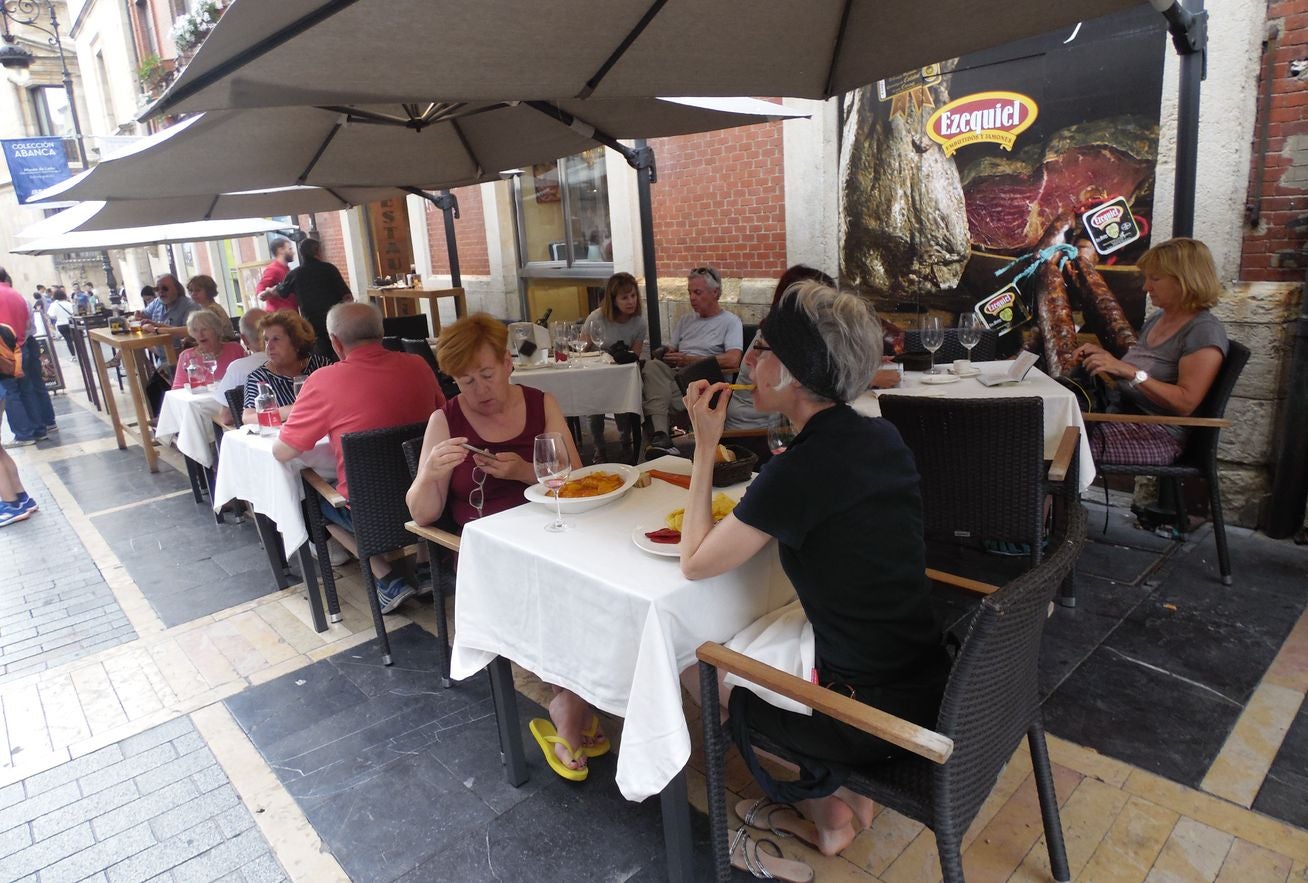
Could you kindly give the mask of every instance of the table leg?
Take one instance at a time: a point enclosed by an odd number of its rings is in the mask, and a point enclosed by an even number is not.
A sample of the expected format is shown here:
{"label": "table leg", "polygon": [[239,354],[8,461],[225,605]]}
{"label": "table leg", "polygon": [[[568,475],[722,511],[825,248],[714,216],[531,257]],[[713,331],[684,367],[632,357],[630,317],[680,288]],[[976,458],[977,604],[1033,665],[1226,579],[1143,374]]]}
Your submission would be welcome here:
{"label": "table leg", "polygon": [[[128,370],[130,392],[137,420],[137,428],[141,444],[144,450],[148,468],[151,473],[158,473],[158,455],[153,444],[153,433],[144,389],[139,381],[139,373],[136,366],[136,353],[132,350],[124,348],[120,352],[123,360],[129,361]],[[101,355],[98,346],[95,352],[98,367],[102,366]],[[113,398],[111,389],[105,398]],[[104,375],[106,383],[108,375]]]}
{"label": "table leg", "polygon": [[256,529],[263,545],[275,580],[279,590],[283,590],[289,587],[290,583],[287,573],[286,563],[282,553],[282,546],[280,536],[272,522],[265,515],[255,512],[254,516]]}
{"label": "table leg", "polygon": [[466,296],[464,292],[460,291],[455,297],[456,318],[461,319],[467,317],[467,307]]}
{"label": "table leg", "polygon": [[328,627],[321,597],[318,590],[317,579],[315,573],[315,563],[310,552],[310,545],[307,541],[300,546],[298,552],[301,569],[304,578],[315,631],[321,633],[326,631]]}
{"label": "table leg", "polygon": [[[105,404],[109,413],[115,432],[118,448],[123,449],[127,448],[126,440],[121,420],[110,382],[106,365],[100,347],[90,347],[91,352],[85,358],[93,360],[95,375],[99,377],[100,388],[104,395]],[[93,382],[89,388],[94,389]]]}
{"label": "table leg", "polygon": [[188,456],[184,455],[184,457],[194,499],[197,505],[203,505],[204,501],[204,494],[201,483],[203,480],[207,486],[207,480],[202,477],[202,468],[198,462]]}
{"label": "table leg", "polygon": [[432,326],[432,337],[439,337],[442,328],[439,310],[439,299],[435,296],[426,298],[429,310]]}
{"label": "table leg", "polygon": [[97,410],[101,410],[101,405],[96,388],[96,374],[87,344],[88,340],[85,330],[74,328],[72,336],[79,369],[83,378],[86,392],[89,399]]}
{"label": "table leg", "polygon": [[667,876],[669,881],[690,881],[694,880],[690,813],[685,772],[684,767],[663,789],[660,794],[667,865]]}
{"label": "table leg", "polygon": [[502,762],[506,765],[506,780],[512,787],[519,787],[527,781],[528,776],[521,734],[511,667],[508,659],[497,656],[490,664],[488,668],[500,741]]}

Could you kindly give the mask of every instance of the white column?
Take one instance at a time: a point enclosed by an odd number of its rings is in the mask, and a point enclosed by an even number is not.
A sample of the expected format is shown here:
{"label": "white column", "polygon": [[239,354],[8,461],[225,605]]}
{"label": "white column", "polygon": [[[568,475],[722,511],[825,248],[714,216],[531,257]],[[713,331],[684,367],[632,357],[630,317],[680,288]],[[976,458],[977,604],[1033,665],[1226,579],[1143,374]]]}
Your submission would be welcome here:
{"label": "white column", "polygon": [[342,212],[342,233],[347,262],[347,278],[356,300],[363,300],[372,282],[372,276],[366,225],[366,206],[356,206]]}
{"label": "white column", "polygon": [[428,201],[420,196],[409,194],[406,199],[409,222],[414,265],[418,273],[425,279],[432,274],[431,254],[427,216]]}
{"label": "white column", "polygon": [[809,119],[792,119],[783,123],[784,189],[786,212],[787,264],[803,263],[836,276],[839,268],[839,204],[837,106],[838,97],[827,101],[785,99],[785,106],[810,113]]}
{"label": "white column", "polygon": [[[480,308],[499,316],[517,319],[523,319],[518,293],[513,214],[511,206],[512,194],[509,181],[482,183],[480,190],[484,216],[484,228],[488,251],[489,273],[485,289],[478,293],[481,297]],[[469,280],[465,274],[465,287]]]}
{"label": "white column", "polygon": [[644,274],[639,210],[637,174],[619,152],[606,147],[605,154],[614,268],[614,272],[628,272],[639,278]]}

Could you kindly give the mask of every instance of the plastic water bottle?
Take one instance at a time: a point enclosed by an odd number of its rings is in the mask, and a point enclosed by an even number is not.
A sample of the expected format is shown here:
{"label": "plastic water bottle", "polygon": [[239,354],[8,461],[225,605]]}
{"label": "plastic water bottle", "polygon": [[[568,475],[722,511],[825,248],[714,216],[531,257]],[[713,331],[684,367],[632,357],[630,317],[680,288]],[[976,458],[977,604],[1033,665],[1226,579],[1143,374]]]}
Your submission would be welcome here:
{"label": "plastic water bottle", "polygon": [[258,383],[258,395],[255,400],[255,408],[260,429],[260,435],[269,436],[277,435],[281,422],[278,404],[268,383]]}

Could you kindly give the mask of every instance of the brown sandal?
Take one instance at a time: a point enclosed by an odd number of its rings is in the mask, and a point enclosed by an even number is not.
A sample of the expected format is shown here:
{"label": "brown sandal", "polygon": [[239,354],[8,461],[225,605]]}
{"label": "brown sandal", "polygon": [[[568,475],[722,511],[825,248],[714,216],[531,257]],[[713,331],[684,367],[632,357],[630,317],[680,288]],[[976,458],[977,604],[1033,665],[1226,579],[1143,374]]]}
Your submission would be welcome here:
{"label": "brown sandal", "polygon": [[[779,847],[771,840],[761,838],[756,840],[750,837],[747,827],[743,825],[737,829],[731,843],[730,860],[732,867],[748,872],[755,878],[780,880],[786,883],[813,883],[814,870],[804,862],[784,858]],[[775,852],[763,852],[762,847],[765,843]]]}

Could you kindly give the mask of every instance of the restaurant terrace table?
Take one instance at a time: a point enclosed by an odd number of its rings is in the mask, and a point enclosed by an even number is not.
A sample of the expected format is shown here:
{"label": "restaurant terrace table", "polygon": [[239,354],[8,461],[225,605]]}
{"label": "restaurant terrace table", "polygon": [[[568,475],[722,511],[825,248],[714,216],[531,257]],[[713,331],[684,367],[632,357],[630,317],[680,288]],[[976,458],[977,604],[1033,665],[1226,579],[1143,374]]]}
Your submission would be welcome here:
{"label": "restaurant terrace table", "polygon": [[[684,771],[692,746],[683,711],[679,673],[695,662],[695,651],[704,641],[726,641],[763,615],[791,601],[795,592],[780,567],[775,541],[739,568],[717,577],[693,582],[681,575],[678,558],[656,556],[634,546],[632,531],[661,528],[665,514],[684,505],[689,491],[657,479],[647,488],[632,488],[620,499],[585,513],[565,515],[575,528],[562,534],[544,530],[554,511],[531,503],[465,525],[461,538],[451,676],[466,679],[490,664],[493,676],[507,658],[548,682],[571,690],[596,707],[625,719],[615,779],[623,795],[633,801],[661,793],[670,877],[691,880],[688,812]],[[647,466],[688,475],[691,461],[663,456]],[[511,710],[501,729],[510,758],[518,735]],[[739,500],[745,484],[721,489]]]}
{"label": "restaurant terrace table", "polygon": [[963,377],[956,382],[941,384],[923,383],[924,372],[905,372],[900,387],[865,393],[852,403],[854,409],[867,416],[880,417],[877,395],[905,395],[944,398],[1004,398],[1039,396],[1044,403],[1045,459],[1053,459],[1065,429],[1070,426],[1076,427],[1080,433],[1078,486],[1083,491],[1096,476],[1083,417],[1073,393],[1033,366],[1022,382],[986,387],[973,377]]}
{"label": "restaurant terrace table", "polygon": [[552,394],[558,401],[564,416],[577,417],[594,414],[609,414],[642,413],[642,391],[639,362],[622,365],[601,363],[601,356],[577,358],[578,367],[516,368],[509,377],[512,383],[533,387]]}
{"label": "restaurant terrace table", "polygon": [[[229,500],[239,499],[248,503],[256,515],[256,521],[279,588],[286,588],[289,584],[282,566],[286,555],[298,553],[302,571],[308,586],[308,594],[315,627],[318,632],[326,631],[327,625],[317,585],[303,508],[304,494],[300,471],[306,466],[331,479],[335,478],[336,467],[334,455],[326,439],[320,440],[313,449],[288,462],[278,461],[272,453],[276,436],[261,436],[254,426],[247,425],[225,433],[211,502],[216,511]],[[269,521],[276,525],[275,532],[266,528]]]}
{"label": "restaurant terrace table", "polygon": [[405,288],[369,288],[367,292],[369,298],[377,302],[384,317],[394,317],[402,315],[399,302],[403,300],[417,301],[426,300],[428,304],[432,325],[433,336],[439,336],[442,327],[439,315],[439,298],[453,298],[456,318],[461,319],[467,315],[467,307],[465,291],[460,287],[444,289]]}
{"label": "restaurant terrace table", "polygon": [[[144,452],[149,472],[158,472],[158,454],[155,450],[151,433],[149,408],[145,390],[145,365],[139,355],[150,348],[162,346],[170,365],[175,363],[175,353],[172,344],[173,338],[166,334],[113,334],[106,328],[96,328],[88,331],[89,342],[104,344],[120,354],[136,417],[136,432]],[[89,347],[104,400],[114,428],[118,446],[122,450],[127,447],[126,427],[120,416],[101,347],[93,345]]]}
{"label": "restaurant terrace table", "polygon": [[214,436],[213,423],[222,407],[211,390],[201,387],[196,389],[182,388],[169,390],[165,395],[154,435],[161,440],[176,435],[176,448],[183,454],[203,467],[208,468],[214,466],[213,449]]}

